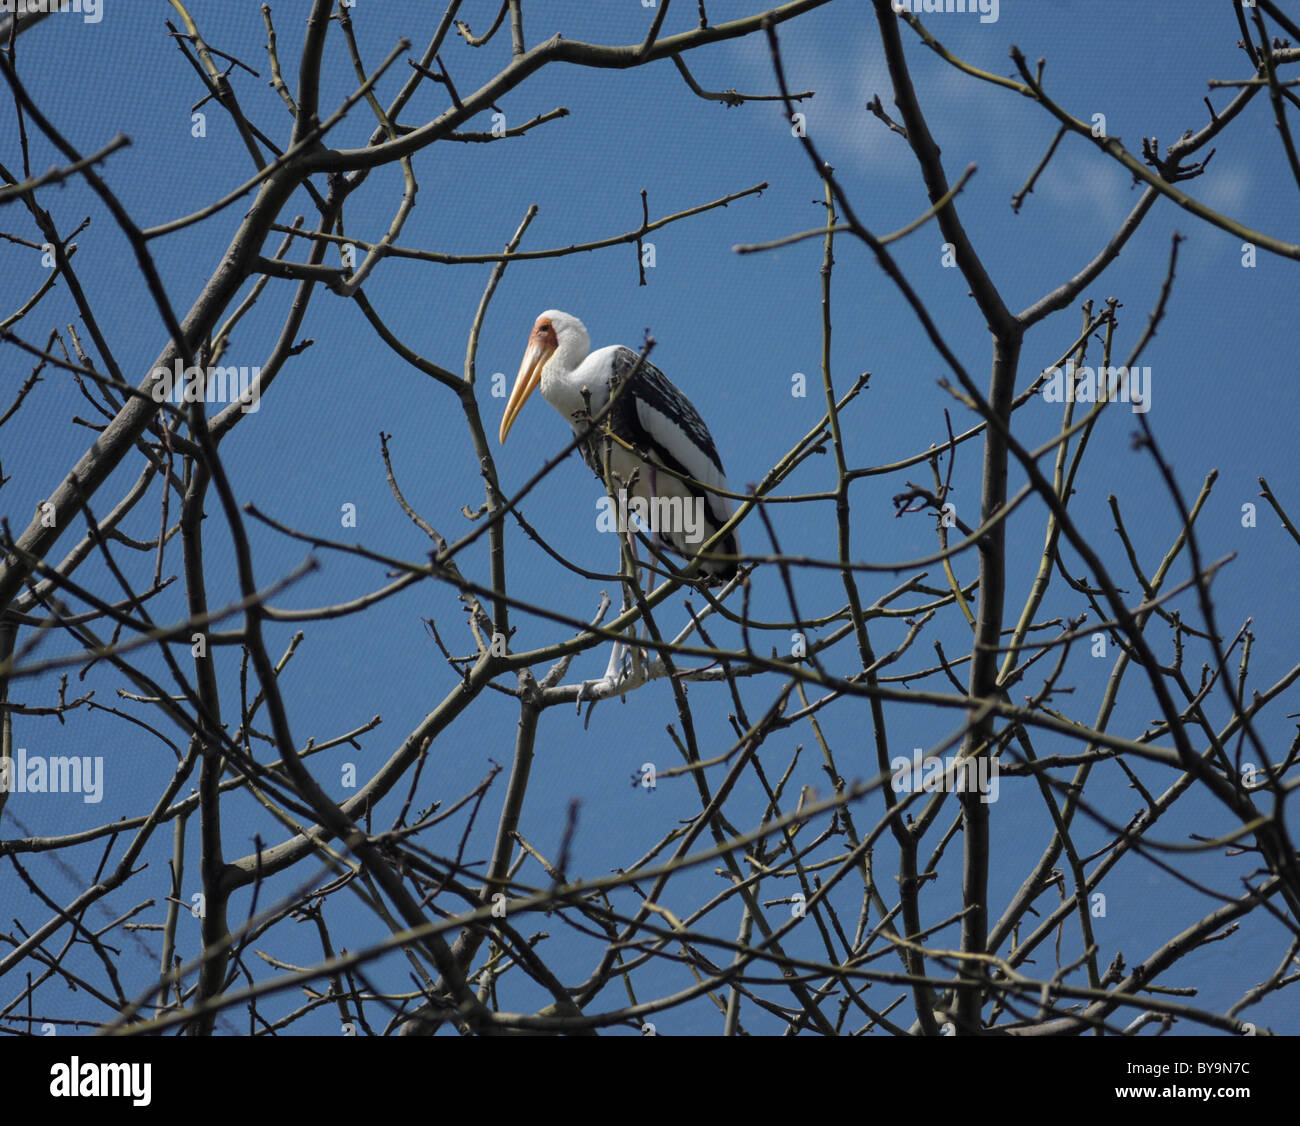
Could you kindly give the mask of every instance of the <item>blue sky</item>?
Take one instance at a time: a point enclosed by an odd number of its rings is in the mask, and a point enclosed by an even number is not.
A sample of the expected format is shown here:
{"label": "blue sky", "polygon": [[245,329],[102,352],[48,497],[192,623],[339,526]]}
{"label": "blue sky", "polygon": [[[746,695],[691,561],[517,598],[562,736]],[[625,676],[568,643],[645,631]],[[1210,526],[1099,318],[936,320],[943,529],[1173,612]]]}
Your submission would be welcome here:
{"label": "blue sky", "polygon": [[[414,158],[420,194],[399,243],[453,254],[499,251],[532,203],[539,209],[521,249],[565,246],[634,229],[644,188],[655,219],[767,181],[767,190],[654,233],[655,264],[642,288],[631,246],[510,267],[486,316],[478,358],[480,405],[493,435],[503,402],[490,396],[492,372],[513,380],[535,314],[553,306],[582,317],[596,347],[655,336],[654,362],[684,389],[709,423],[734,489],[758,480],[823,413],[821,393],[791,398],[791,374],[804,371],[818,387],[821,241],[741,257],[731,249],[819,224],[821,186],[779,106],[757,101],[733,109],[695,98],[667,60],[626,72],[548,66],[499,102],[510,126],[563,104],[570,114],[519,138],[486,145],[437,144]],[[1294,395],[1295,264],[1264,254],[1246,270],[1239,240],[1161,201],[1085,298],[1121,300],[1117,352],[1126,355],[1158,298],[1175,229],[1186,236],[1168,312],[1141,361],[1152,368],[1151,425],[1189,499],[1212,469],[1219,475],[1200,525],[1203,557],[1237,556],[1213,584],[1219,625],[1230,636],[1252,617],[1251,689],[1269,686],[1296,662],[1297,549],[1258,496],[1260,475],[1300,514]],[[222,445],[236,497],[297,528],[418,560],[427,542],[392,503],[377,438],[385,431],[406,499],[449,539],[461,534],[483,491],[458,407],[447,392],[390,354],[350,303],[318,290],[301,334],[316,343],[287,365],[259,411]],[[83,153],[125,131],[133,144],[108,160],[102,174],[142,228],[186,214],[247,179],[250,162],[227,118],[209,103],[205,138],[190,136],[199,80],[165,36],[169,4],[106,0],[100,23],[54,16],[19,39],[19,72],[45,113]],[[1025,308],[1093,258],[1137,200],[1130,176],[1081,139],[1068,136],[1018,215],[1008,205],[1055,134],[1055,122],[1031,101],[959,75],[902,30],[914,81],[950,178],[979,165],[958,203],[975,247],[1012,309]],[[1247,75],[1226,3],[1002,2],[996,24],[957,14],[923,17],[937,38],[977,67],[1011,75],[1010,44],[1046,61],[1047,89],[1079,118],[1099,113],[1132,152],[1146,134],[1166,145],[1206,120],[1206,79]],[[572,868],[593,877],[632,861],[677,822],[699,813],[695,790],[678,779],[647,795],[630,784],[641,762],[678,762],[663,725],[676,720],[669,688],[660,682],[595,710],[589,726],[567,709],[545,714],[521,832],[548,854],[558,849],[569,801],[581,801]],[[351,757],[366,777],[456,682],[421,624],[431,616],[457,653],[471,645],[454,591],[424,583],[361,617],[313,624],[283,679],[297,741],[323,740],[382,715]],[[921,176],[908,147],[863,108],[876,92],[892,113],[890,82],[869,5],[838,0],[780,29],[786,69],[813,138],[871,230],[885,234],[925,208]],[[844,417],[850,465],[884,464],[944,441],[944,408],[960,432],[975,420],[938,385],[944,364],[867,249],[842,236],[836,246],[832,368],[840,392],[867,369],[872,382]],[[1114,532],[1106,497],[1117,495],[1141,563],[1151,573],[1178,532],[1178,519],[1149,456],[1132,448],[1133,416],[1109,409],[1095,434],[1070,510],[1135,602],[1141,597]],[[59,833],[139,810],[171,771],[170,755],[105,712],[78,713],[65,725],[16,718],[16,743],[44,753],[104,753],[110,770],[104,804],[9,804],[34,833]],[[40,194],[62,233],[92,215],[74,261],[124,369],[141,379],[166,338],[119,230],[80,180]],[[388,260],[364,287],[392,330],[414,350],[456,372],[490,267]],[[1220,139],[1206,174],[1186,186],[1200,201],[1285,239],[1296,196],[1264,95]],[[89,432],[66,421],[89,410],[69,378],[51,371],[0,437],[6,483],[0,508],[18,529],[85,448]],[[1130,966],[1215,904],[1133,855],[1107,881],[1108,915],[1096,921],[1103,965],[1121,950]],[[941,234],[932,223],[893,249],[953,349],[981,385],[987,380],[990,336],[959,272],[941,266]],[[418,801],[452,801],[513,753],[515,702],[490,692],[434,745]],[[1286,946],[1278,924],[1254,917],[1242,933],[1186,960],[1163,983],[1198,985],[1196,1004],[1220,1011],[1275,968]],[[599,485],[573,456],[527,499],[527,519],[582,567],[610,570],[614,549],[592,530]],[[263,72],[231,76],[247,116],[280,142],[290,118],[268,83],[259,6],[196,0],[190,7],[207,40]],[[854,487],[854,558],[897,562],[935,550],[932,520],[894,517],[891,496],[929,473],[924,465]],[[1021,780],[993,808],[992,915],[995,919],[1045,837],[1037,791]],[[212,274],[246,203],[151,245],[173,305],[184,311]],[[526,6],[528,43],[553,34],[603,43],[639,42],[651,16],[636,0],[592,4],[544,0]],[[595,610],[600,586],[557,568],[513,526],[508,536],[511,593],[583,618]],[[760,36],[692,51],[687,62],[705,89],[774,90],[768,47]],[[496,462],[505,488],[516,489],[568,439],[567,427],[540,399],[526,408]],[[418,49],[431,30],[432,6],[361,1],[353,17],[368,66],[410,34]],[[297,608],[335,603],[383,585],[381,567],[325,552],[319,569],[276,601]],[[256,310],[235,331],[228,363],[258,365],[273,346],[295,283],[272,280]],[[1011,626],[1041,553],[1043,507],[1031,504],[1009,521]],[[401,197],[400,172],[377,170],[345,211],[347,231],[377,240]],[[832,511],[777,506],[772,514],[787,552],[833,553]],[[845,776],[872,775],[867,712],[855,704],[827,714]],[[1018,390],[1079,333],[1077,302],[1027,334]],[[890,743],[901,755],[949,736],[957,716],[912,706],[891,711]],[[1067,713],[1092,719],[1112,665],[1078,649],[1067,664]],[[3,315],[30,297],[45,275],[36,253],[0,242]],[[453,38],[441,52],[461,92],[475,89],[503,64],[503,41],[475,52]],[[1212,803],[1191,796],[1158,826],[1160,841],[1226,831],[1232,824]],[[267,583],[303,562],[305,546],[250,524],[259,582]],[[715,753],[731,743],[726,692],[704,686],[691,691],[702,746]],[[210,602],[236,597],[235,569],[215,499],[208,506]],[[148,850],[149,870],[110,898],[110,915],[166,893],[167,832]],[[763,754],[770,777],[804,744],[798,778],[826,790],[807,727],[772,738]],[[1121,824],[1141,806],[1118,768],[1105,766],[1090,783],[1090,798]],[[321,103],[327,113],[355,88],[341,34],[327,42]],[[979,508],[979,445],[965,444],[953,475],[958,515],[974,524]],[[233,803],[225,831],[231,858],[275,831],[250,803]],[[77,315],[62,285],[18,330],[32,344]],[[1239,894],[1243,860],[1172,858],[1227,894]],[[287,80],[294,84],[303,3],[274,6]],[[1295,736],[1293,689],[1259,723],[1274,758]],[[1133,677],[1111,729],[1136,736],[1156,711]],[[1060,408],[1034,400],[1017,417],[1023,441],[1039,443],[1057,431]],[[661,1032],[716,1031],[711,1004],[703,1000],[657,1019]],[[769,567],[754,576],[755,615],[787,616],[779,576]],[[805,611],[830,612],[844,600],[836,577],[802,578]],[[516,614],[516,651],[560,640],[567,628]],[[553,918],[551,956],[576,976],[592,963]],[[336,148],[363,145],[374,123],[359,105],[330,137]],[[0,913],[36,926],[47,914],[7,881]],[[801,493],[832,485],[830,457],[809,460],[788,484]],[[929,916],[939,920],[961,889],[954,845]],[[346,946],[377,938],[339,902],[331,925]],[[443,92],[426,84],[402,118],[417,125],[443,110]],[[1300,1032],[1284,996],[1250,1010],[1280,1031]],[[227,710],[238,711],[239,663],[226,653],[219,668]],[[0,160],[18,168],[14,116],[0,112]],[[78,888],[32,856],[49,895],[66,902]],[[0,367],[7,389],[27,377],[29,360],[4,347]],[[1057,583],[1043,613],[1073,616],[1086,607]],[[50,1014],[88,1019],[85,999],[48,993]],[[744,686],[750,715],[762,711],[778,686],[759,678]],[[113,476],[95,502],[105,512],[135,476],[135,465]],[[159,621],[184,616],[180,582],[155,607]],[[155,535],[157,503],[134,512],[128,534]],[[960,653],[964,629],[951,613],[933,636]],[[48,703],[56,679],[22,683],[17,699]],[[5,230],[34,239],[27,217],[14,205],[0,213]],[[893,620],[872,636],[879,652],[899,644],[907,627]],[[678,0],[663,31],[693,27],[696,7]],[[85,679],[106,705],[118,681],[98,668]],[[861,578],[866,603],[898,583],[897,575]],[[54,151],[31,129],[34,170],[56,163]],[[462,14],[479,32],[497,5],[474,2]],[[378,86],[386,102],[408,75],[401,60]],[[183,919],[180,954],[198,953],[198,923]],[[487,575],[482,542],[460,562],[467,574]],[[760,6],[714,0],[715,23]],[[283,937],[278,953],[312,957],[307,937]],[[576,675],[598,676],[606,653],[578,657]],[[142,989],[157,961],[134,960],[130,984]],[[710,865],[683,889],[722,889]],[[929,633],[904,665],[933,663]],[[278,656],[294,629],[272,628],[268,648]],[[747,548],[766,546],[754,519],[741,530]],[[1092,826],[1078,833],[1084,852],[1108,839]],[[755,818],[762,802],[752,786],[736,799]],[[340,528],[342,505],[357,505],[357,530]],[[1151,640],[1167,660],[1169,633],[1153,625]],[[343,798],[333,762],[318,776]],[[315,217],[302,193],[284,212]],[[1260,506],[1257,527],[1241,526],[1246,503]],[[514,1006],[546,1003],[519,985]],[[663,991],[683,986],[681,971],[664,971]],[[461,821],[430,848],[454,848]],[[1073,749],[1040,735],[1040,754]],[[1134,766],[1153,788],[1170,777]],[[790,945],[815,956],[811,934]],[[1050,973],[1048,943],[1033,971]],[[496,824],[491,800],[479,836]],[[1192,597],[1174,603],[1195,621]],[[849,646],[832,658],[855,668]],[[312,1030],[333,1031],[332,1010]]]}

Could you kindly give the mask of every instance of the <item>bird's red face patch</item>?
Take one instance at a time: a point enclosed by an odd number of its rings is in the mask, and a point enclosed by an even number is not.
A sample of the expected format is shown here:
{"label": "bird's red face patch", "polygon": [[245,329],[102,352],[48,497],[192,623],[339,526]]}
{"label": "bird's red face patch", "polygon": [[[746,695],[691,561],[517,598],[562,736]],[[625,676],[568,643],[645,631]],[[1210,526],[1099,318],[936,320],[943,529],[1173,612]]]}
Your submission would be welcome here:
{"label": "bird's red face patch", "polygon": [[549,319],[543,318],[537,321],[530,337],[530,344],[537,343],[550,350],[554,350],[558,343],[556,333],[552,323]]}

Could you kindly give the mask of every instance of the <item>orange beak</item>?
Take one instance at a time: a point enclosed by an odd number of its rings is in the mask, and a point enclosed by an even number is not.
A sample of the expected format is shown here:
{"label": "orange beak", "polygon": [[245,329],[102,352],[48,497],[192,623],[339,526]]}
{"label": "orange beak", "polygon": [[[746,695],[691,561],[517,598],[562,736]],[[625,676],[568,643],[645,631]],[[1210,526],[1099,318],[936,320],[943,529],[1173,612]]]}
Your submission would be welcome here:
{"label": "orange beak", "polygon": [[539,384],[542,370],[556,349],[554,333],[535,330],[531,336],[501,422],[498,439],[504,444],[511,428],[524,403]]}

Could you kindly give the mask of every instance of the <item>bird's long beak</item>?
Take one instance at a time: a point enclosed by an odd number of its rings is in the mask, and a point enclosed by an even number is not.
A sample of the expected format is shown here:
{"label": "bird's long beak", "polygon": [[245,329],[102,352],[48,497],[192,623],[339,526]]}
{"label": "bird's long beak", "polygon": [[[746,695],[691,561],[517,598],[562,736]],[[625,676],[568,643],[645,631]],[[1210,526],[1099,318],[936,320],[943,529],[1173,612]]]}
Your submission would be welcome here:
{"label": "bird's long beak", "polygon": [[541,371],[556,349],[552,344],[535,334],[531,337],[500,424],[499,441],[504,444],[515,419],[528,398],[540,382]]}

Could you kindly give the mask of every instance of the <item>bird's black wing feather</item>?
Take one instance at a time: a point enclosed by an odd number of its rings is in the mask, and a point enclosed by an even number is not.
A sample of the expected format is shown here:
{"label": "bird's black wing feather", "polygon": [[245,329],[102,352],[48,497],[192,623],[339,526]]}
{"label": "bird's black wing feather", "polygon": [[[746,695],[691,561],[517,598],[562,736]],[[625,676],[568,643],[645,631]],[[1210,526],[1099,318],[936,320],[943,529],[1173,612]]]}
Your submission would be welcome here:
{"label": "bird's black wing feather", "polygon": [[[688,479],[687,488],[702,500],[710,523],[715,529],[725,522],[726,514],[713,511],[716,502],[706,490],[689,484],[696,476],[643,422],[639,410],[641,405],[666,418],[688,435],[692,443],[716,469],[725,482],[725,472],[711,435],[699,413],[681,391],[655,366],[646,362],[633,350],[621,346],[614,354],[610,394],[618,396],[598,427],[579,445],[583,458],[598,478],[603,478],[604,442],[600,432],[606,427],[621,440],[650,459]],[[731,555],[739,552],[739,543],[733,532],[721,545],[721,550]],[[733,564],[719,569],[713,568],[713,580],[729,578],[736,571]]]}
{"label": "bird's black wing feather", "polygon": [[[611,396],[630,377],[634,383],[621,392],[605,419],[612,431],[637,448],[654,454],[657,460],[674,471],[690,476],[689,470],[644,427],[636,409],[638,400],[667,417],[689,434],[692,441],[724,477],[721,461],[712,438],[701,416],[684,394],[655,366],[645,361],[633,350],[621,346],[615,353],[613,359],[614,374],[611,384]],[[599,463],[592,467],[599,473]]]}

